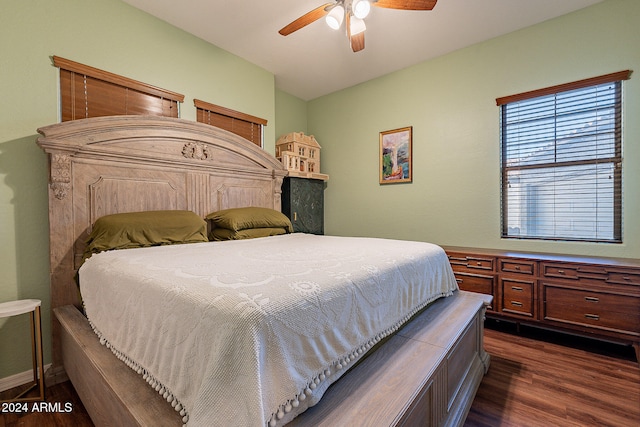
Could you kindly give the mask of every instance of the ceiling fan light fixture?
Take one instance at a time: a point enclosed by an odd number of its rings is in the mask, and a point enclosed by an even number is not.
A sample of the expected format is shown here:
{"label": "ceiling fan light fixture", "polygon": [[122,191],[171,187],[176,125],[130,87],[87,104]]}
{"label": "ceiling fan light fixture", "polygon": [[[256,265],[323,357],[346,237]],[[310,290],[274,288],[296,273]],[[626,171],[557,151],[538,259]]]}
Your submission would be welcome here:
{"label": "ceiling fan light fixture", "polygon": [[364,19],[370,13],[371,5],[368,0],[354,0],[352,4],[352,11],[354,16],[360,19]]}
{"label": "ceiling fan light fixture", "polygon": [[363,32],[366,30],[366,26],[364,20],[360,19],[353,15],[351,15],[349,25],[350,23],[350,35],[353,36]]}
{"label": "ceiling fan light fixture", "polygon": [[342,5],[338,5],[332,9],[326,17],[326,22],[329,27],[335,30],[339,29],[343,21],[344,17],[344,9]]}

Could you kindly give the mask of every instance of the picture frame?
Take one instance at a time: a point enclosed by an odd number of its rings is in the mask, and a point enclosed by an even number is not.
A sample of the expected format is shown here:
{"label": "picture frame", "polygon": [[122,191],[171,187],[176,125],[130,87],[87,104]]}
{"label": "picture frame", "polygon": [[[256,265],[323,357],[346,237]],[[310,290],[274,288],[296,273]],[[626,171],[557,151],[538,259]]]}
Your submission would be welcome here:
{"label": "picture frame", "polygon": [[412,183],[412,126],[380,132],[379,141],[379,184]]}

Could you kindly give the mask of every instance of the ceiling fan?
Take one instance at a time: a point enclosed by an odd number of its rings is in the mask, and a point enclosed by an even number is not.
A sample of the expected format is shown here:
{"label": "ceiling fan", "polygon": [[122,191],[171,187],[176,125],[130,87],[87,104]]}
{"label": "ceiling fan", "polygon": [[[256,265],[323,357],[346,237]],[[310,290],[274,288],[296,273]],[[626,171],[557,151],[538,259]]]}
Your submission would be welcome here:
{"label": "ceiling fan", "polygon": [[312,23],[321,18],[326,16],[326,22],[332,29],[337,30],[342,26],[343,21],[345,22],[346,34],[349,39],[352,50],[356,53],[364,48],[364,32],[366,28],[364,19],[369,13],[372,5],[381,8],[405,10],[431,10],[435,7],[437,0],[335,0],[334,2],[324,4],[303,15],[282,28],[279,32],[281,35],[286,36]]}

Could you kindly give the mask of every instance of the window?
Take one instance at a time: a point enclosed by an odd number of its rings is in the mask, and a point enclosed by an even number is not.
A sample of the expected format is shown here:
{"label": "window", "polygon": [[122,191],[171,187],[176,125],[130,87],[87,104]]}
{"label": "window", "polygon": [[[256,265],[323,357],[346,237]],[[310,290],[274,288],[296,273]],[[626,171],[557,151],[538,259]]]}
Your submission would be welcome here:
{"label": "window", "polygon": [[197,114],[196,118],[197,122],[203,123],[218,127],[229,131],[250,141],[259,147],[263,146],[263,126],[267,126],[267,120],[253,116],[200,100],[194,98],[194,104],[197,110]]}
{"label": "window", "polygon": [[179,105],[184,99],[184,95],[173,92],[122,76],[98,69],[60,57],[53,56],[53,64],[60,69],[61,120],[65,121],[95,117],[117,115],[153,115],[175,117],[179,116]]}
{"label": "window", "polygon": [[622,242],[622,81],[630,78],[630,70],[498,99],[496,105],[500,106],[502,199],[502,237],[559,240],[572,240],[602,242]]}

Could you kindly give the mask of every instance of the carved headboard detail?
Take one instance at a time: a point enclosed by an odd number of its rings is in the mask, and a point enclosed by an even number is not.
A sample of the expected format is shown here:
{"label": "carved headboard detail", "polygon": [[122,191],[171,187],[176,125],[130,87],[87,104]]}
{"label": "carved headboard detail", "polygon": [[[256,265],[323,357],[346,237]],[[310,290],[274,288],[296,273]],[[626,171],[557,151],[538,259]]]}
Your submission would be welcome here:
{"label": "carved headboard detail", "polygon": [[[281,184],[287,172],[277,159],[250,142],[234,134],[212,126],[180,119],[150,116],[110,116],[65,122],[40,128],[37,143],[49,155],[49,199],[51,304],[52,308],[70,304],[81,306],[74,277],[86,245],[86,240],[96,218],[108,214],[148,210],[181,209],[191,210],[203,217],[214,211],[233,207],[258,206],[281,210]],[[54,365],[59,363],[59,346],[56,342],[58,324],[54,320]]]}

